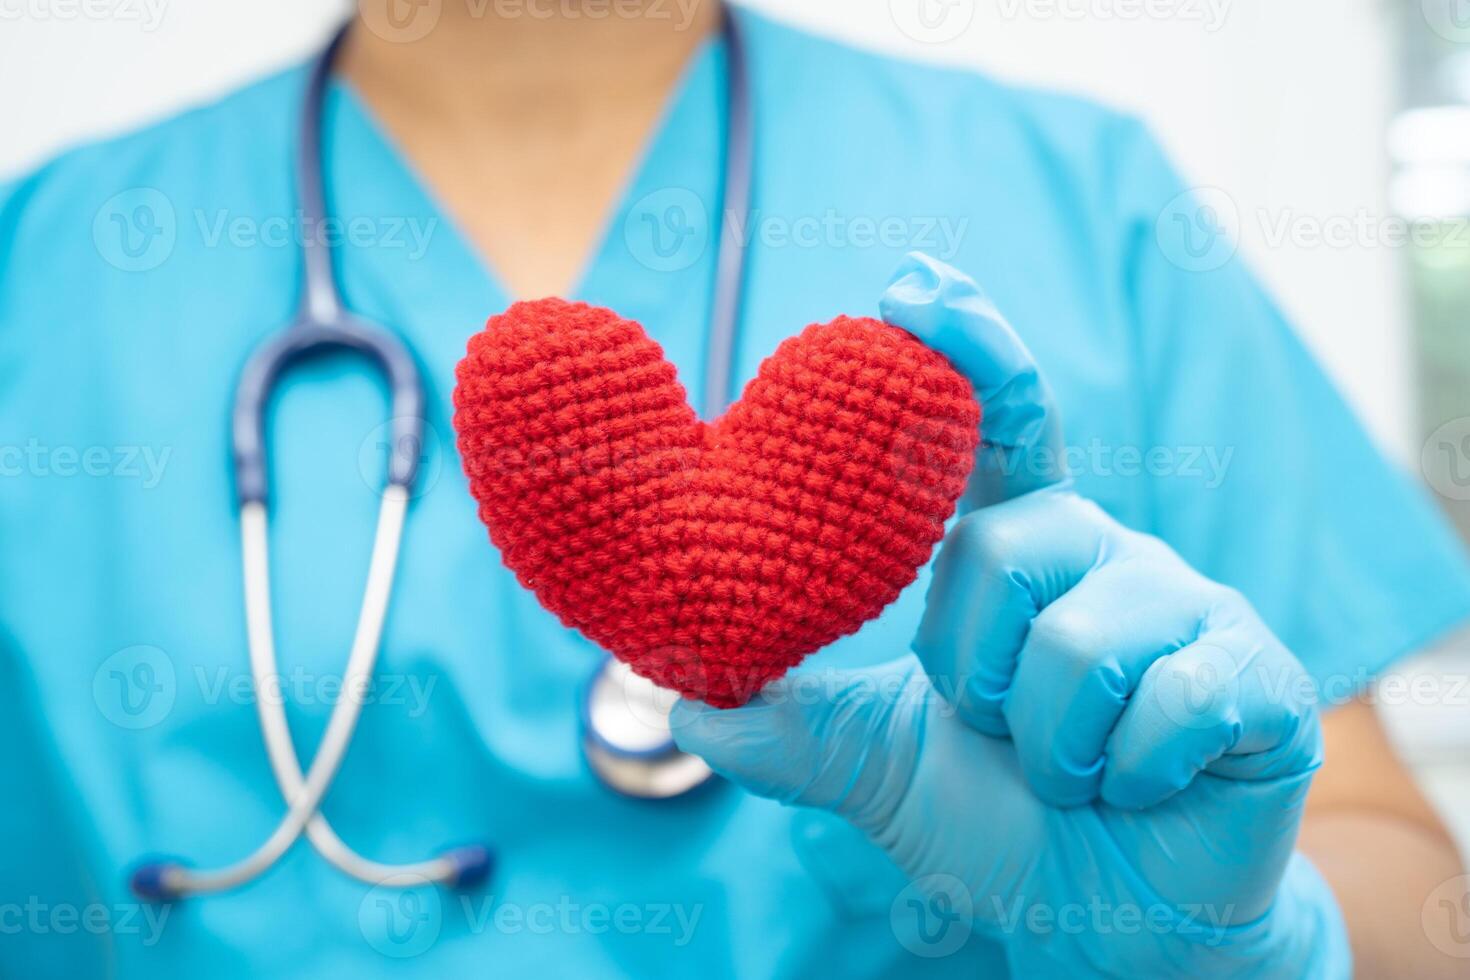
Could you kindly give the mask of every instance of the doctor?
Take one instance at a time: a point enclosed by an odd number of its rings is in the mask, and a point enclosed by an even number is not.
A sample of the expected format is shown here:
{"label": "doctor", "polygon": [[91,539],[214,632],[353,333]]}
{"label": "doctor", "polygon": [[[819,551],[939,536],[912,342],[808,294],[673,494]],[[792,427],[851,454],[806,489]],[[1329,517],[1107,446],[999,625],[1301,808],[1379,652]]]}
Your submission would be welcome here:
{"label": "doctor", "polygon": [[[1470,568],[1430,503],[1378,455],[1229,246],[1189,238],[1192,201],[1139,124],[1081,101],[857,52],[740,11],[757,111],[751,236],[735,374],[744,381],[784,335],[837,313],[881,313],[948,355],[977,385],[988,437],[960,519],[931,569],[883,615],[738,711],[676,706],[675,737],[729,779],[660,805],[614,795],[590,775],[578,748],[576,690],[600,654],[521,590],[486,542],[453,454],[448,386],[467,336],[516,297],[562,293],[611,307],[647,326],[700,404],[719,206],[728,54],[714,2],[484,5],[445,0],[397,16],[365,2],[324,107],[325,174],[335,229],[300,228],[290,172],[304,72],[295,68],[142,132],[79,148],[0,191],[0,660],[0,973],[31,976],[722,975],[736,976],[1273,975],[1454,975],[1468,950],[1451,912],[1464,893],[1455,849],[1360,700],[1373,674],[1470,617]],[[311,757],[337,699],[379,499],[385,444],[380,386],[338,358],[315,361],[286,379],[268,420],[276,498],[271,537],[280,682],[263,691],[248,682],[225,415],[241,362],[296,307],[303,236],[332,233],[347,306],[398,331],[416,352],[429,386],[423,455],[392,608],[358,734],[322,810],[356,849],[386,861],[415,861],[430,846],[492,840],[499,863],[480,890],[375,888],[338,874],[301,843],[249,887],[160,906],[136,901],[126,875],[141,854],[175,854],[213,867],[237,859],[274,827],[283,808],[256,727],[254,698],[282,698],[300,757]]]}

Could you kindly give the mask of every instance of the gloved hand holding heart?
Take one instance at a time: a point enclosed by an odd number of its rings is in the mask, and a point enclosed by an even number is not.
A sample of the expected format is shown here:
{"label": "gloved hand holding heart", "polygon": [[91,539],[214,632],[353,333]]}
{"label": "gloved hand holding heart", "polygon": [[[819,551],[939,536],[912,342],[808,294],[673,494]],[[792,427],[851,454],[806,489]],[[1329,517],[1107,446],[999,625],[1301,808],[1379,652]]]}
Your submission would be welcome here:
{"label": "gloved hand holding heart", "polygon": [[657,684],[717,707],[737,707],[810,654],[877,616],[912,581],[940,538],[973,466],[980,415],[969,381],[911,335],[877,320],[840,317],[782,342],[725,416],[710,424],[698,419],[662,350],[639,326],[606,309],[551,299],[515,304],[472,338],[457,371],[454,421],[462,460],[479,512],[506,564],[550,611]]}

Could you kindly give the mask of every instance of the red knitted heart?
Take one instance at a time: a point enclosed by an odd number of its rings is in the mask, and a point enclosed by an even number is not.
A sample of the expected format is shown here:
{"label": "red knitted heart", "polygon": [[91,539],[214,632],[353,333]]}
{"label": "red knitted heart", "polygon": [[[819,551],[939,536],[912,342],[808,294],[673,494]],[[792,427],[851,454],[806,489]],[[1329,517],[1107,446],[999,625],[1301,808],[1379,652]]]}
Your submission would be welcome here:
{"label": "red knitted heart", "polygon": [[875,618],[914,578],[939,538],[970,473],[980,413],[967,380],[909,334],[876,320],[840,317],[782,342],[728,413],[711,425],[698,420],[661,349],[639,326],[605,309],[551,299],[515,304],[472,338],[457,371],[454,425],[471,490],[504,562],[549,610],[658,684],[719,707],[738,706],[807,655]]}

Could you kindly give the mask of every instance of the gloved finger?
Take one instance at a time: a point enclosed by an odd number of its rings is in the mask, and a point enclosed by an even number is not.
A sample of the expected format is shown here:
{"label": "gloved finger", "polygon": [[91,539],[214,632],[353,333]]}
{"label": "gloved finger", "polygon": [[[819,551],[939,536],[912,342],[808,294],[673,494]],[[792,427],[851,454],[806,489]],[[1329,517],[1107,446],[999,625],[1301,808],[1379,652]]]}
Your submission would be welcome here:
{"label": "gloved finger", "polygon": [[913,647],[935,687],[970,725],[989,735],[1001,736],[1010,733],[1003,709],[1011,688],[1019,656],[1034,617],[1082,579],[1127,532],[1089,501],[1065,490],[1044,490],[972,512],[959,521],[941,547]]}
{"label": "gloved finger", "polygon": [[796,672],[766,686],[758,697],[738,709],[714,709],[700,702],[680,700],[669,718],[676,742],[683,751],[701,756],[716,772],[757,795],[786,803],[828,809],[871,833],[887,824],[911,780],[924,729],[919,715],[932,691],[913,657],[907,656],[872,668]]}
{"label": "gloved finger", "polygon": [[907,331],[944,356],[971,381],[981,405],[981,440],[969,486],[959,505],[960,512],[1002,501],[1066,480],[1060,423],[1056,403],[1032,356],[1019,336],[975,282],[956,269],[917,251],[906,256],[879,302],[883,320]]}
{"label": "gloved finger", "polygon": [[1309,693],[1313,687],[1301,666],[1260,623],[1239,622],[1220,628],[1207,628],[1198,640],[1150,665],[1108,741],[1108,762],[1101,788],[1102,799],[1116,807],[1136,809],[1154,806],[1186,788],[1200,772],[1255,783],[1283,781],[1291,793],[1305,793],[1307,778],[1320,765],[1322,748],[1319,720]]}
{"label": "gloved finger", "polygon": [[1216,594],[1225,592],[1191,570],[1157,539],[1125,531],[1132,539],[1125,560],[1103,562],[1037,615],[1022,648],[1004,712],[1028,784],[1041,800],[1055,806],[1079,806],[1096,800],[1102,783],[1109,737],[1150,664],[1194,640]]}

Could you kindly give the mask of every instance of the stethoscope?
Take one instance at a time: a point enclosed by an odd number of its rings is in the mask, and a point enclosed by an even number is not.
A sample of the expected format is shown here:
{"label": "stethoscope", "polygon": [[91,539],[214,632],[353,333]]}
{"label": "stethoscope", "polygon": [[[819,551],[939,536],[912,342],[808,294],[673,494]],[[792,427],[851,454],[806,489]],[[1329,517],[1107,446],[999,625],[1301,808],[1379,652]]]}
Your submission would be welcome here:
{"label": "stethoscope", "polygon": [[[390,597],[405,518],[419,466],[426,393],[412,353],[395,333],[346,311],[332,266],[331,243],[307,234],[303,248],[305,290],[294,321],[260,345],[247,360],[236,387],[231,424],[235,492],[240,521],[245,610],[250,663],[256,690],[265,690],[276,672],[268,562],[268,493],[265,412],[272,389],[288,367],[322,352],[348,351],[362,355],[384,375],[391,393],[391,448],[364,593],[341,690],[364,691],[372,677]],[[150,860],[134,868],[130,888],[146,900],[164,900],[224,891],[246,884],[271,868],[303,833],[324,859],[343,872],[373,886],[412,887],[433,883],[466,889],[484,882],[494,866],[494,851],[484,843],[457,847],[422,862],[389,865],[363,857],[342,841],[319,809],[351,742],[363,699],[344,695],[334,706],[317,753],[304,774],[291,739],[282,699],[256,697],[258,718],[273,773],[288,809],[272,833],[254,852],[228,867],[203,871],[171,859]],[[666,799],[685,794],[713,778],[702,759],[678,751],[667,724],[673,698],[610,657],[603,659],[580,694],[581,749],[592,773],[613,791],[642,799]],[[720,227],[705,376],[707,417],[717,416],[727,405],[742,290],[745,244],[741,234],[749,207],[753,166],[753,128],[745,54],[733,13],[726,11],[723,27],[728,69],[728,115]],[[339,31],[312,65],[305,91],[295,166],[302,219],[307,227],[321,227],[326,214],[321,148],[321,123],[328,77],[347,30]]]}

